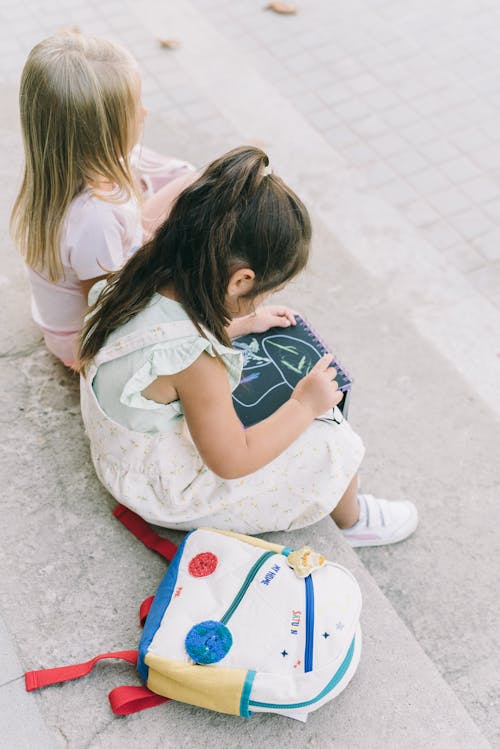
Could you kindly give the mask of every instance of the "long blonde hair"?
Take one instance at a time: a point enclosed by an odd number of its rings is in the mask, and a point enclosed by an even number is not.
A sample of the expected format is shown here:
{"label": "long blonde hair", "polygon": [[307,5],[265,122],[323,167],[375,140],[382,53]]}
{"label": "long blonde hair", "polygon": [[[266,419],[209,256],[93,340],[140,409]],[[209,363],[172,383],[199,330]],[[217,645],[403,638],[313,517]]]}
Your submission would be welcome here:
{"label": "long blonde hair", "polygon": [[136,62],[127,51],[111,42],[74,33],[60,33],[41,42],[32,49],[23,70],[20,88],[20,111],[25,157],[25,165],[22,184],[11,214],[11,232],[28,266],[44,273],[54,283],[64,275],[60,255],[60,239],[63,220],[70,204],[91,179],[104,178],[117,187],[105,197],[112,202],[122,202],[138,192],[129,161],[130,153],[137,135],[138,77]]}

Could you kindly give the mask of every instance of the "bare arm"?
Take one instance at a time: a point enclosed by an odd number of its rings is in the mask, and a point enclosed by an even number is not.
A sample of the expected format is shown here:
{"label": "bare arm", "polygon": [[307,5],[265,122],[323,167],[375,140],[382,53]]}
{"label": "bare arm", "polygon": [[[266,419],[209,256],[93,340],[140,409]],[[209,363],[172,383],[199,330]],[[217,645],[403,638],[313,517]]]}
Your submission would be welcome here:
{"label": "bare arm", "polygon": [[339,402],[342,396],[334,380],[335,370],[327,367],[333,357],[327,354],[298,385],[294,391],[290,400],[264,421],[246,430],[242,427],[233,406],[229,383],[224,366],[217,360],[204,353],[187,369],[175,375],[159,377],[148,389],[148,396],[161,401],[161,390],[171,399],[174,392],[181,401],[191,436],[205,463],[213,472],[225,479],[234,479],[250,474],[272,461],[297,439],[314,418]]}
{"label": "bare arm", "polygon": [[156,230],[163,222],[169,214],[173,204],[181,192],[198,178],[199,174],[196,172],[192,172],[178,178],[167,184],[155,193],[152,197],[145,201],[142,210],[142,222],[145,242],[149,240]]}

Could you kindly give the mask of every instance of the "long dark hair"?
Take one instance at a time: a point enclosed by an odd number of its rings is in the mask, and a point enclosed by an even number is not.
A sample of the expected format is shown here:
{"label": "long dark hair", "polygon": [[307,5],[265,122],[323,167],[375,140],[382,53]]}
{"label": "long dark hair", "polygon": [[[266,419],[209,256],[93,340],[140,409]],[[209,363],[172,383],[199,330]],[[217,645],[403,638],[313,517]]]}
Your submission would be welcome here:
{"label": "long dark hair", "polygon": [[167,219],[149,242],[136,252],[121,270],[112,274],[93,308],[82,331],[79,355],[79,366],[82,371],[104,344],[108,336],[143,309],[155,293],[169,284],[173,285],[177,297],[194,323],[207,329],[223,344],[230,345],[225,328],[231,318],[226,306],[227,287],[232,274],[240,268],[251,268],[255,274],[254,284],[248,298],[273,290],[289,280],[305,267],[308,257],[311,234],[311,225],[307,210],[295,193],[286,186],[280,178],[264,169],[270,164],[267,155],[260,149],[248,146],[234,149],[211,163],[197,180],[179,195]]}

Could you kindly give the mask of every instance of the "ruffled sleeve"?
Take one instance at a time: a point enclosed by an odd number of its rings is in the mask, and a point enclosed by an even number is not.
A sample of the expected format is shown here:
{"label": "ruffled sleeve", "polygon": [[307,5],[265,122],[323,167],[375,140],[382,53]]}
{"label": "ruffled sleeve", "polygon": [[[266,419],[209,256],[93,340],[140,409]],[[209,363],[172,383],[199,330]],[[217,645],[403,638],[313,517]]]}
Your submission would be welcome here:
{"label": "ruffled sleeve", "polygon": [[[195,335],[188,337],[166,342],[153,346],[148,353],[144,363],[125,384],[120,397],[120,402],[128,407],[158,411],[167,411],[182,414],[182,409],[179,400],[169,404],[162,404],[144,397],[141,392],[159,376],[164,375],[171,375],[186,369],[204,352],[215,357],[215,344],[203,337]],[[241,352],[223,346],[217,345],[217,350],[226,367],[232,391],[238,385],[241,375],[243,360]]]}

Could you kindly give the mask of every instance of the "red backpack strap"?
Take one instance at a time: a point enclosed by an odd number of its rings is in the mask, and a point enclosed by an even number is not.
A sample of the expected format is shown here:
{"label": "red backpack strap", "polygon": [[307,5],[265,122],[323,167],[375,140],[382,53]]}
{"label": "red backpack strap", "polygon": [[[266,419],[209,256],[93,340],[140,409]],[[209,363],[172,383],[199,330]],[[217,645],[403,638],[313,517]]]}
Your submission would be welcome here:
{"label": "red backpack strap", "polygon": [[169,561],[172,560],[177,550],[177,546],[167,539],[161,537],[138,515],[129,509],[119,503],[113,511],[113,515],[131,531],[133,535],[143,542],[145,546],[157,552]]}
{"label": "red backpack strap", "polygon": [[171,701],[167,698],[157,694],[142,686],[123,686],[113,689],[108,695],[112,711],[117,715],[127,715]]}
{"label": "red backpack strap", "polygon": [[[124,660],[136,666],[138,654],[136,650],[103,653],[86,662],[62,667],[32,671],[25,673],[26,691],[32,691],[50,685],[82,677],[89,673],[99,660],[113,658]],[[124,686],[113,689],[108,695],[111,707],[114,713],[118,715],[127,715],[162,704],[170,699],[159,695],[142,686]]]}
{"label": "red backpack strap", "polygon": [[150,596],[143,601],[140,606],[139,613],[140,627],[144,627],[146,619],[149,613],[154,600],[154,596]]}
{"label": "red backpack strap", "polygon": [[25,680],[26,690],[30,691],[47,686],[52,684],[59,683],[85,676],[91,671],[98,661],[105,659],[119,659],[124,660],[134,665],[137,664],[138,650],[129,650],[127,651],[120,651],[101,654],[90,660],[83,663],[49,669],[30,671],[25,673]]}

